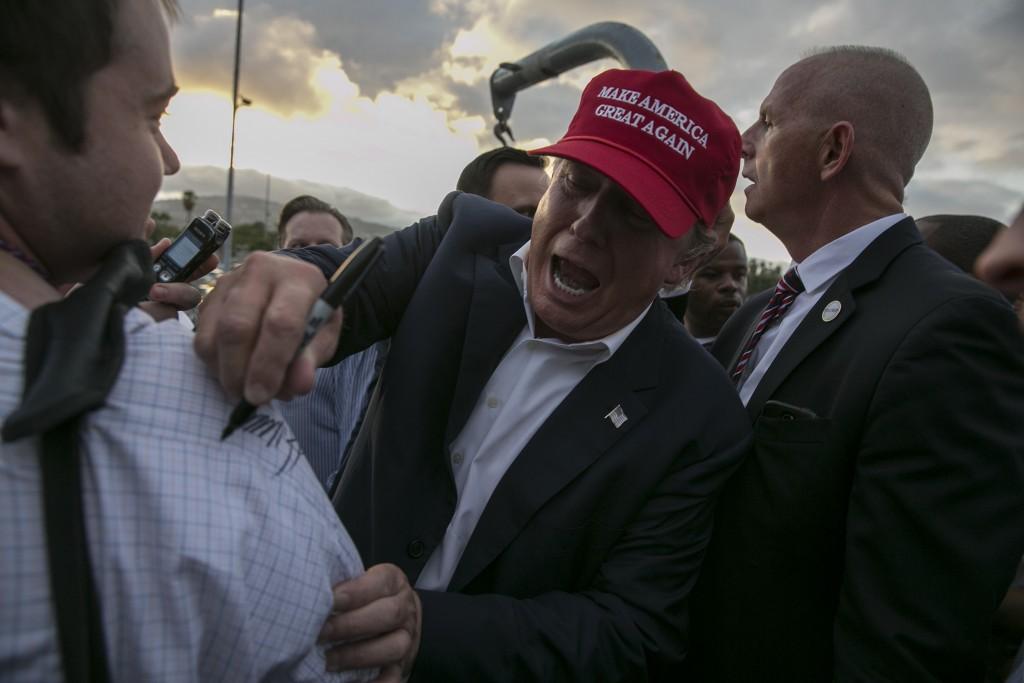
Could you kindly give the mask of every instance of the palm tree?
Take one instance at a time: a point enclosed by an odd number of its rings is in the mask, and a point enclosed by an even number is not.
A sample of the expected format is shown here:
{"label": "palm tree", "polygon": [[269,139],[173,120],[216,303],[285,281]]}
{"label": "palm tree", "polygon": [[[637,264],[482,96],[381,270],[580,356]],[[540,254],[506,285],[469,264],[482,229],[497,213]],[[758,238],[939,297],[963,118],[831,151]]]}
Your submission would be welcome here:
{"label": "palm tree", "polygon": [[197,197],[195,192],[191,190],[187,190],[182,193],[182,202],[187,214],[186,224],[187,223],[191,222],[192,212],[195,207]]}

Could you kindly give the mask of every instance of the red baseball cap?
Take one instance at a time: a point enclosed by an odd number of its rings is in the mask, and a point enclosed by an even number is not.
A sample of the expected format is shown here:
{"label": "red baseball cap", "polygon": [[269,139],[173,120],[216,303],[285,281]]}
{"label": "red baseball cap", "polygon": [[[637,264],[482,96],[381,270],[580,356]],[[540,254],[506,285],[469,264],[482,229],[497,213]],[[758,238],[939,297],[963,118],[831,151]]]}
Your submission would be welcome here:
{"label": "red baseball cap", "polygon": [[613,70],[600,73],[584,89],[578,109],[565,135],[555,144],[535,150],[531,154],[564,157],[592,167],[618,184],[642,206],[666,235],[675,238],[685,234],[699,218],[707,227],[712,225],[734,190],[740,168],[741,150],[740,133],[731,119],[712,101],[698,94],[684,77],[676,71]]}

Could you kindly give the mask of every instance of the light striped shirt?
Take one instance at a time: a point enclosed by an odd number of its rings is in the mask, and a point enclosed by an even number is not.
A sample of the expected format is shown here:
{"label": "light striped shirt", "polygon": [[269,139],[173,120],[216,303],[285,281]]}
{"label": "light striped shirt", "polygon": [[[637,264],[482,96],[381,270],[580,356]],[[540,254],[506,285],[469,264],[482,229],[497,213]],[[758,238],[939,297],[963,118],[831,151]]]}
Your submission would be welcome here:
{"label": "light striped shirt", "polygon": [[333,366],[317,370],[314,388],[310,393],[277,405],[325,490],[329,490],[344,464],[350,445],[360,426],[388,347],[386,342],[378,342],[363,351],[345,358]]}
{"label": "light striped shirt", "polygon": [[[331,608],[331,585],[363,572],[358,554],[278,412],[265,408],[223,444],[218,438],[232,406],[193,354],[191,334],[174,320],[159,324],[137,309],[125,318],[126,353],[123,368],[104,408],[85,418],[80,434],[86,525],[113,681],[158,681],[343,680],[324,672],[324,656],[314,641]],[[36,437],[0,445],[0,677],[4,682],[59,681],[62,677],[50,589]],[[29,312],[0,292],[0,420],[20,403],[24,338]]]}

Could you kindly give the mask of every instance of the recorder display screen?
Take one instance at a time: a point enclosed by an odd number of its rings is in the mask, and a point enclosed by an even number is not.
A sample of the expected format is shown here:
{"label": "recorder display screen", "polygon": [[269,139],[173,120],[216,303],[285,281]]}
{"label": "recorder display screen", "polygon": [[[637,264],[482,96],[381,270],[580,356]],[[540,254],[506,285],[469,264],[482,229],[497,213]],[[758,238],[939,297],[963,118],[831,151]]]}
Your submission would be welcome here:
{"label": "recorder display screen", "polygon": [[179,240],[169,248],[164,256],[173,263],[179,269],[188,264],[189,260],[195,256],[199,250],[200,244],[194,240],[191,234],[187,234],[184,239]]}

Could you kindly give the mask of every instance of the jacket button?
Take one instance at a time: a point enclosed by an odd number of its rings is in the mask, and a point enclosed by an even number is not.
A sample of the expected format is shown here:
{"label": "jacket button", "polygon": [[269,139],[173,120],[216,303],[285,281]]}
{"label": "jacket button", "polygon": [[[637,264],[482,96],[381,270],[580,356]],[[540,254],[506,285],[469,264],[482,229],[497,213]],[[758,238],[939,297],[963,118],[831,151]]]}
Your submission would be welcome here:
{"label": "jacket button", "polygon": [[411,558],[416,559],[420,558],[424,554],[425,546],[423,542],[419,539],[414,539],[407,544],[407,553]]}

